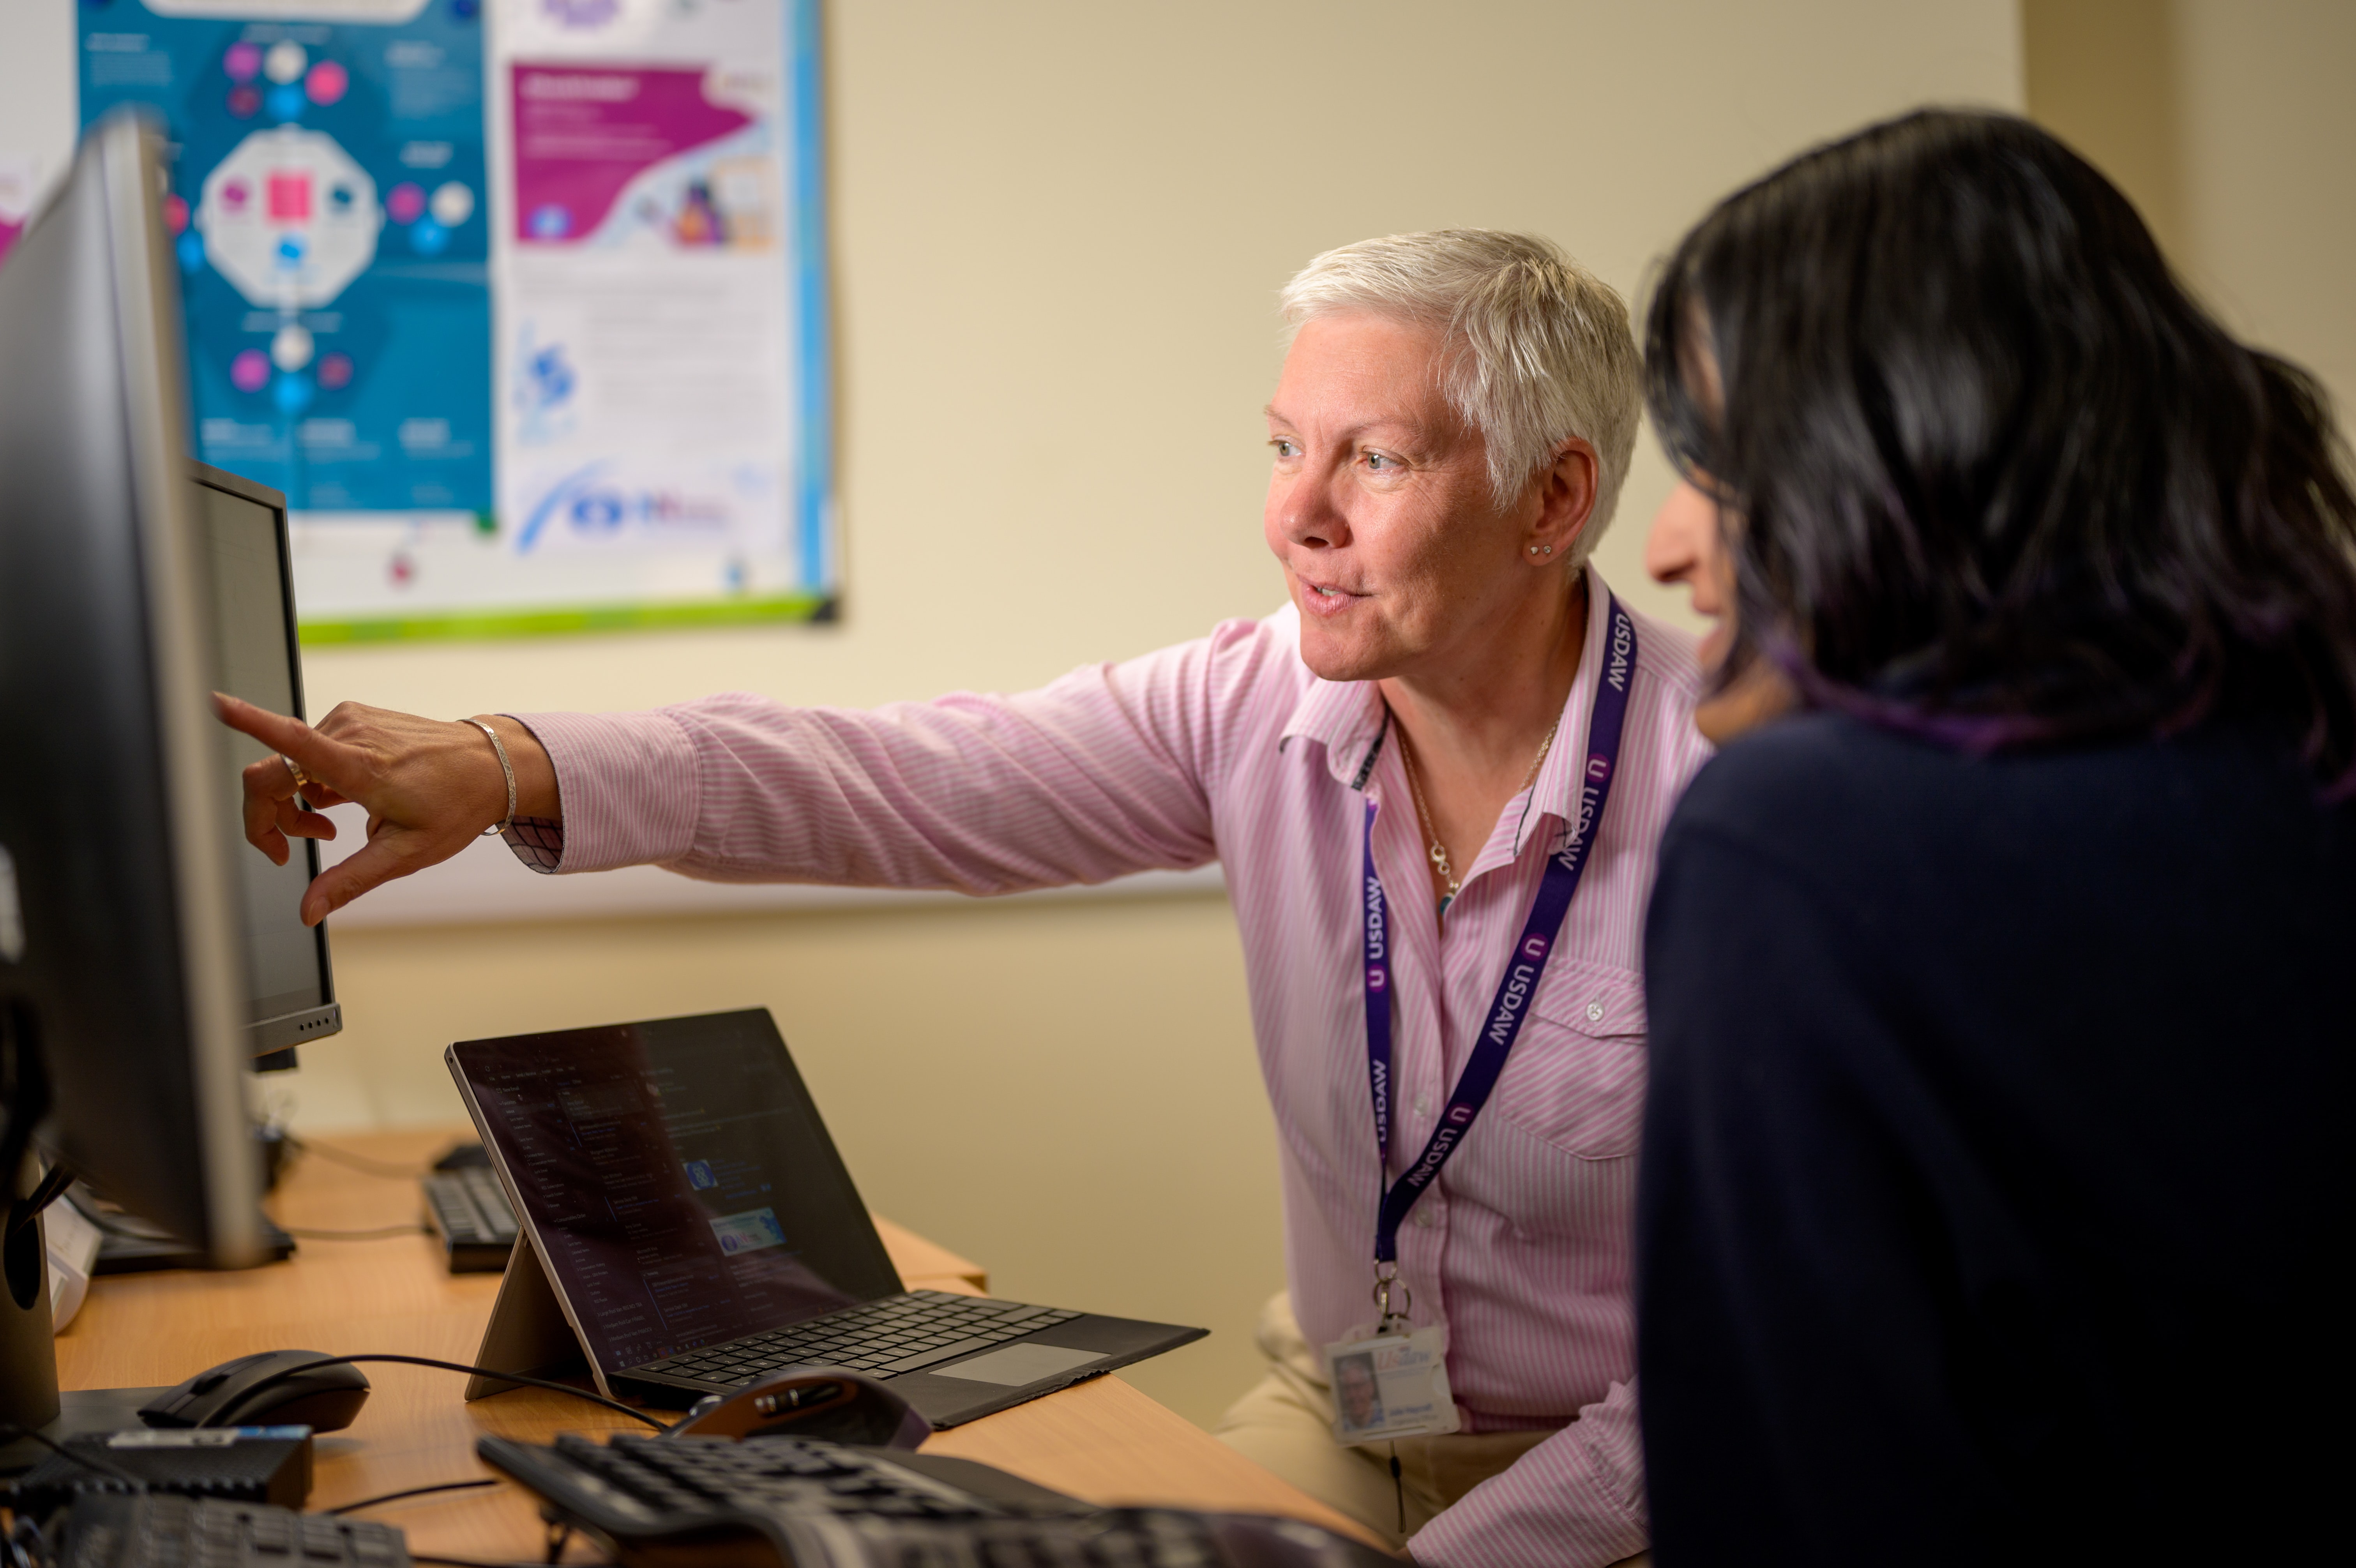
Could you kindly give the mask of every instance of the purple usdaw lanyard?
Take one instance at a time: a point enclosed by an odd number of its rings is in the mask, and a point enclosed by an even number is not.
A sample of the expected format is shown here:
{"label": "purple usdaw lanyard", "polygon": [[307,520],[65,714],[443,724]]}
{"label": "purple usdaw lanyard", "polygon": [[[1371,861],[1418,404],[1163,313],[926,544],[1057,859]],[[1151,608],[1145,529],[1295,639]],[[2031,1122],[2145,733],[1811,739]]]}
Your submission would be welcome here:
{"label": "purple usdaw lanyard", "polygon": [[[1613,596],[1609,597],[1604,667],[1598,681],[1578,812],[1559,849],[1550,857],[1522,934],[1516,942],[1478,1041],[1424,1150],[1412,1166],[1385,1190],[1378,1210],[1375,1243],[1376,1263],[1395,1263],[1398,1226],[1459,1145],[1492,1092],[1516,1037],[1590,855],[1617,764],[1637,647],[1633,622]],[[1380,1172],[1388,1172],[1393,1018],[1387,904],[1371,848],[1376,805],[1366,802],[1364,846],[1365,979],[1367,1051]]]}

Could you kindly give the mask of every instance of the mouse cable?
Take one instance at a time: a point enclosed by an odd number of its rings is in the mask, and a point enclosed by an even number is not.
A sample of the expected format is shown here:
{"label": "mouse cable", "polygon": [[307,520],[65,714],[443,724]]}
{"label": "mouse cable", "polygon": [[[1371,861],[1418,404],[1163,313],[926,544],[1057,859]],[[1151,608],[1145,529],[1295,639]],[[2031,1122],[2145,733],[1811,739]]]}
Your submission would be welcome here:
{"label": "mouse cable", "polygon": [[72,1463],[127,1483],[134,1492],[145,1493],[148,1488],[148,1480],[94,1454],[75,1452],[36,1429],[12,1423],[0,1423],[0,1439],[11,1436],[28,1438],[46,1447]]}
{"label": "mouse cable", "polygon": [[499,1477],[482,1477],[472,1479],[434,1484],[390,1492],[317,1511],[329,1516],[342,1516],[391,1502],[424,1495],[497,1487],[504,1484]]}
{"label": "mouse cable", "polygon": [[[254,1393],[305,1372],[330,1366],[366,1363],[404,1364],[487,1377],[506,1383],[540,1389],[584,1400],[638,1421],[660,1432],[669,1432],[671,1424],[634,1407],[565,1383],[468,1364],[404,1354],[379,1353],[320,1358],[282,1369],[256,1381],[239,1403],[249,1402]],[[211,1426],[209,1420],[198,1425]]]}
{"label": "mouse cable", "polygon": [[387,1179],[420,1179],[434,1173],[431,1165],[404,1165],[379,1160],[348,1150],[302,1138],[289,1132],[282,1134],[285,1146],[297,1155],[313,1154],[363,1174]]}

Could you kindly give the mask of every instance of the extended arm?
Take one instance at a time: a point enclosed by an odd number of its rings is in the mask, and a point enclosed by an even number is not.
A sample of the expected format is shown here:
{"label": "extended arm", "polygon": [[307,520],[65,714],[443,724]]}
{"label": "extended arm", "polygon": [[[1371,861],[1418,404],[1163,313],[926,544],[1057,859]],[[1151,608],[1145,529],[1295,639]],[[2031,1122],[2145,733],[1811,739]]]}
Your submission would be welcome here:
{"label": "extended arm", "polygon": [[704,879],[945,889],[984,895],[1107,879],[1138,870],[1199,865],[1215,855],[1204,774],[1216,747],[1195,745],[1214,721],[1192,695],[1201,685],[1192,644],[1124,666],[1083,669],[1039,691],[1011,697],[964,694],[870,710],[790,708],[756,696],[731,693],[641,714],[521,714],[549,748],[567,806],[561,871],[650,864]]}
{"label": "extended arm", "polygon": [[[1285,683],[1294,664],[1290,647],[1253,622],[1235,622],[1205,639],[1118,665],[1086,668],[1042,690],[1012,697],[963,695],[869,711],[790,709],[757,697],[729,695],[643,714],[492,716],[519,774],[518,816],[560,822],[562,871],[651,863],[705,878],[998,891],[1108,879],[1135,870],[1200,865],[1215,856],[1209,800],[1257,682]],[[446,859],[505,813],[505,781],[481,730],[345,703],[315,729],[224,698],[222,718],[296,761],[317,784],[305,793],[314,807],[357,801],[369,811],[369,846],[320,876],[304,901],[313,921],[380,883]],[[293,775],[273,757],[245,770],[247,837],[283,864],[287,835],[333,837],[331,822],[295,809]]]}

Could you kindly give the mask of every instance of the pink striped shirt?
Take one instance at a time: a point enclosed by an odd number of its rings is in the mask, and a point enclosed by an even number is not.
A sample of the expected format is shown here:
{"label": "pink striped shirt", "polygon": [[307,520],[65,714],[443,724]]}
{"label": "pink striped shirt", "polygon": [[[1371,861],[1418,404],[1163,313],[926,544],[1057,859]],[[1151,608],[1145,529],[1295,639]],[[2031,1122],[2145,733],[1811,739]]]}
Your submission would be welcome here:
{"label": "pink striped shirt", "polygon": [[[1553,750],[1530,789],[1508,804],[1442,924],[1430,896],[1425,843],[1375,686],[1319,681],[1298,657],[1296,611],[1221,625],[1209,637],[1010,697],[962,694],[866,711],[792,708],[738,693],[637,714],[520,714],[554,758],[564,811],[562,871],[653,863],[692,876],[1003,893],[1222,861],[1243,940],[1258,1051],[1279,1127],[1291,1300],[1311,1344],[1331,1342],[1367,1317],[1377,1179],[1364,1031],[1358,865],[1365,800],[1376,804],[1374,852],[1392,905],[1396,1075],[1392,1175],[1417,1156],[1465,1058],[1576,797],[1605,628],[1604,585],[1590,569],[1587,641]],[[1708,750],[1691,725],[1699,678],[1689,637],[1639,615],[1639,652],[1616,779],[1591,861],[1520,1036],[1486,1111],[1401,1232],[1398,1261],[1419,1325],[1448,1324],[1450,1379],[1468,1431],[1562,1429],[1418,1533],[1412,1554],[1432,1564],[1607,1564],[1643,1550],[1647,1541],[1634,1389],[1631,1233],[1645,1064],[1641,927],[1665,818]]]}

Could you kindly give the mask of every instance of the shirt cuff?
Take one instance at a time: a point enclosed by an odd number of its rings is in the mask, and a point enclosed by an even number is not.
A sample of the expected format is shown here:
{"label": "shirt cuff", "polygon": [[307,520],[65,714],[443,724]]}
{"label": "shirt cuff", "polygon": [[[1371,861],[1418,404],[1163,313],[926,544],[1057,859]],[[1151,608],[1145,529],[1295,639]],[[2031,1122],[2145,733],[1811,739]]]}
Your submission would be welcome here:
{"label": "shirt cuff", "polygon": [[1483,1482],[1419,1530],[1407,1543],[1408,1558],[1424,1568],[1605,1568],[1647,1550],[1650,1534],[1641,1498],[1642,1459],[1632,1408],[1596,1421],[1593,1432],[1581,1432],[1586,1416],[1527,1452],[1505,1471]]}
{"label": "shirt cuff", "polygon": [[517,817],[501,832],[503,842],[528,869],[545,875],[562,871],[564,845],[563,824],[561,818]]}
{"label": "shirt cuff", "polygon": [[693,742],[684,727],[667,712],[509,714],[527,727],[548,753],[556,775],[561,811],[552,829],[539,831],[530,853],[509,837],[510,846],[535,869],[570,874],[645,864],[664,864],[684,858],[692,848],[701,797]]}

